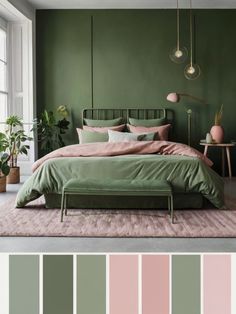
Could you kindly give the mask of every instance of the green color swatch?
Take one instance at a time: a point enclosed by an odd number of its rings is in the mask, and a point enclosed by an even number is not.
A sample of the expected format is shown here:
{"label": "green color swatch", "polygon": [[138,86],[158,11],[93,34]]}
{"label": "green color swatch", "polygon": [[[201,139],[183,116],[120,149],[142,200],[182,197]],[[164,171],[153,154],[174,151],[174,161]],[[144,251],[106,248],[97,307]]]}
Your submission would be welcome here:
{"label": "green color swatch", "polygon": [[201,276],[200,269],[200,256],[196,255],[176,255],[172,257],[172,314],[201,314],[201,310],[200,287],[201,286],[200,281]]}
{"label": "green color swatch", "polygon": [[9,259],[9,314],[39,314],[39,256],[28,255],[22,255],[12,256],[10,254]]}
{"label": "green color swatch", "polygon": [[47,255],[43,257],[43,314],[73,314],[73,256],[61,255]]}
{"label": "green color swatch", "polygon": [[90,255],[84,256],[77,256],[77,314],[106,314],[106,256],[88,256]]}

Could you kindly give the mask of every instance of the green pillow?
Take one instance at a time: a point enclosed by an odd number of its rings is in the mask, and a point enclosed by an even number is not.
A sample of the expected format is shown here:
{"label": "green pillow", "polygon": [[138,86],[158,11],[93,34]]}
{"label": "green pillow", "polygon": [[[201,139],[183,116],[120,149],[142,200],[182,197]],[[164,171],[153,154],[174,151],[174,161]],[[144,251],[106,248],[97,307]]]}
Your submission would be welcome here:
{"label": "green pillow", "polygon": [[87,131],[77,128],[77,130],[79,138],[79,143],[82,144],[88,143],[103,142],[108,142],[109,137],[107,132],[105,133],[93,132]]}
{"label": "green pillow", "polygon": [[154,131],[153,133],[149,133],[143,134],[141,132],[140,135],[142,134],[143,136],[141,139],[141,141],[154,141],[156,136],[156,134]]}
{"label": "green pillow", "polygon": [[166,118],[147,119],[141,119],[129,118],[129,123],[134,126],[152,127],[156,126],[160,126],[165,124],[166,122]]}
{"label": "green pillow", "polygon": [[86,119],[85,117],[84,122],[87,126],[94,127],[108,127],[117,126],[123,123],[123,118],[121,117],[118,118],[109,120],[100,120]]}

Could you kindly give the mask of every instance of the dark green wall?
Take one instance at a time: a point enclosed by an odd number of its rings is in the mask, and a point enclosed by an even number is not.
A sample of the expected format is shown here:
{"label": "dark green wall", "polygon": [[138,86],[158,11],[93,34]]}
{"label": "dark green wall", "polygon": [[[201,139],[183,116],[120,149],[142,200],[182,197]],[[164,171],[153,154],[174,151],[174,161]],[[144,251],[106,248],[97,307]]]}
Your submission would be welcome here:
{"label": "dark green wall", "polygon": [[[93,89],[94,107],[164,107],[174,109],[176,116],[174,134],[177,141],[186,142],[187,136],[186,109],[190,107],[194,110],[193,123],[193,143],[197,148],[199,139],[203,138],[212,125],[215,111],[224,103],[224,116],[223,123],[226,135],[226,140],[236,139],[235,117],[236,113],[236,85],[235,80],[236,60],[235,56],[236,46],[236,10],[195,10],[196,24],[196,52],[197,60],[202,70],[202,76],[195,81],[189,81],[185,79],[183,73],[184,65],[177,65],[171,62],[168,55],[171,48],[175,46],[176,10],[38,10],[37,15],[37,98],[38,112],[45,108],[54,109],[61,104],[67,104],[71,110],[73,123],[67,143],[76,143],[75,127],[80,125],[81,108],[90,107],[92,103],[91,30],[91,16],[93,16]],[[197,104],[186,99],[177,105],[166,102],[166,95],[171,91],[186,92],[207,100],[208,105]],[[182,41],[189,49],[188,12],[184,9],[181,13],[181,21]],[[218,151],[212,151],[211,157],[217,160]]]}

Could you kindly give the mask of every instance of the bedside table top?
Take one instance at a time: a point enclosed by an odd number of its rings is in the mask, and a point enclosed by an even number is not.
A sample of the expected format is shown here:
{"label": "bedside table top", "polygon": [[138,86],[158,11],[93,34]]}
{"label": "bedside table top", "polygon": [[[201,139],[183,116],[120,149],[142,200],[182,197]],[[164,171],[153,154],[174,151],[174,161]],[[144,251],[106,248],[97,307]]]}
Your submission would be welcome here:
{"label": "bedside table top", "polygon": [[203,146],[211,146],[226,147],[232,147],[236,145],[233,143],[208,143],[200,142],[199,144]]}

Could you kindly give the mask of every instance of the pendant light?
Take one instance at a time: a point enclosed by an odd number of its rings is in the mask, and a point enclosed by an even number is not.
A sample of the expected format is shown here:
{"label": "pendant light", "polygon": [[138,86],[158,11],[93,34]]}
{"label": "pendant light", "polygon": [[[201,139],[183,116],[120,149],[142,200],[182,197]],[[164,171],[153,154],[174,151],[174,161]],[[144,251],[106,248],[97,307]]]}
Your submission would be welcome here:
{"label": "pendant light", "polygon": [[177,0],[177,43],[176,47],[173,48],[170,53],[169,56],[172,61],[178,64],[184,63],[186,60],[188,56],[188,52],[186,48],[184,47],[180,47],[180,20],[179,15],[180,17],[179,5],[179,1]]}
{"label": "pendant light", "polygon": [[190,23],[190,62],[185,68],[184,73],[185,77],[189,80],[193,80],[198,78],[200,76],[201,72],[199,65],[193,62],[193,27],[192,8],[192,0],[190,0],[190,19],[189,17]]}

